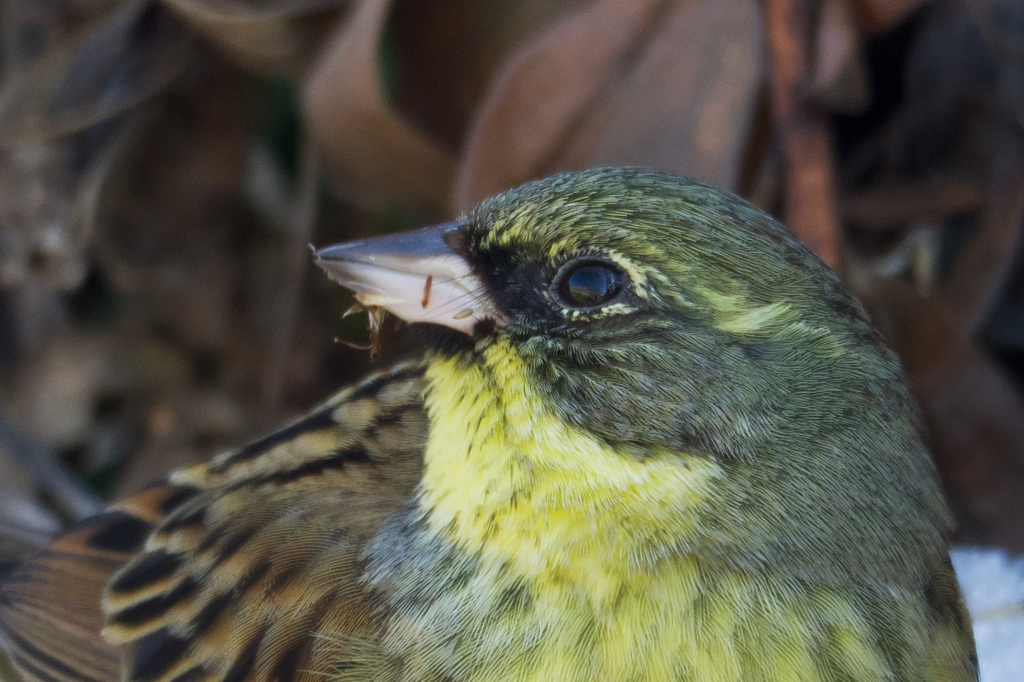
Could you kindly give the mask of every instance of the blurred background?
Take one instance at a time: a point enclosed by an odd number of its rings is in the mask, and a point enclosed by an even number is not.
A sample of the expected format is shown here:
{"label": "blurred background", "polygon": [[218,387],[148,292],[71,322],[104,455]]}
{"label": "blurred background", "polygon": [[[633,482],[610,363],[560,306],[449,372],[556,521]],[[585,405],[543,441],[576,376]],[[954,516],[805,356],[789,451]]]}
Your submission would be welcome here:
{"label": "blurred background", "polygon": [[112,496],[134,491],[160,475],[271,430],[369,369],[365,315],[340,318],[352,299],[311,267],[310,247],[455,217],[489,194],[556,171],[610,163],[645,165],[690,175],[737,193],[779,217],[842,273],[901,356],[922,404],[935,457],[960,526],[959,542],[1024,551],[1024,57],[1024,2],[1017,0],[101,0],[0,0],[0,522],[9,541],[32,545]]}

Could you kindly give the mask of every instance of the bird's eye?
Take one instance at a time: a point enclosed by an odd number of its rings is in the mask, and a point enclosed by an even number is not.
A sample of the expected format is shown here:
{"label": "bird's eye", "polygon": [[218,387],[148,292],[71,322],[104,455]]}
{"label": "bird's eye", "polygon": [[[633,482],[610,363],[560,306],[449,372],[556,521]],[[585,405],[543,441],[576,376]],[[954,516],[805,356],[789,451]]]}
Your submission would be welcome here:
{"label": "bird's eye", "polygon": [[622,276],[618,270],[604,263],[590,261],[581,263],[571,263],[563,268],[556,279],[557,292],[563,301],[574,307],[593,307],[604,303],[615,297],[622,290]]}

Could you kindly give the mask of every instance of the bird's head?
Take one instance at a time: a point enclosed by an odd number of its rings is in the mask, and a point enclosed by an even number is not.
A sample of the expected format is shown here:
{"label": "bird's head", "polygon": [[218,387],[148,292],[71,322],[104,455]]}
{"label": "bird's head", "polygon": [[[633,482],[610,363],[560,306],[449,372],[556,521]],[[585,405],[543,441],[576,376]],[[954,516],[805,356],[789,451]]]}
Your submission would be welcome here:
{"label": "bird's head", "polygon": [[848,575],[882,566],[895,573],[917,564],[920,551],[941,546],[949,524],[929,458],[920,440],[916,411],[898,363],[833,272],[777,222],[744,201],[704,185],[668,174],[638,169],[606,168],[559,175],[527,184],[485,201],[462,220],[418,231],[329,247],[317,252],[317,263],[367,305],[382,307],[409,322],[422,323],[432,352],[478,362],[495,343],[513,351],[548,408],[567,422],[640,459],[681,452],[715,461],[724,472],[701,512],[702,554],[730,563],[788,564],[799,576]]}

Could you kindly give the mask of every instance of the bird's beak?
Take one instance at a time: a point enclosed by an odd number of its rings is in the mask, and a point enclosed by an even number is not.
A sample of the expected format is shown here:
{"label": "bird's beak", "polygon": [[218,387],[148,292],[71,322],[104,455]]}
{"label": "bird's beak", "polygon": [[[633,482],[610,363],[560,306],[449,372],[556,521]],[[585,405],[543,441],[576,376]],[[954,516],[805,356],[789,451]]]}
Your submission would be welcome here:
{"label": "bird's beak", "polygon": [[359,303],[367,307],[381,307],[407,322],[425,322],[443,325],[471,335],[476,324],[488,319],[500,322],[501,318],[479,279],[472,271],[465,259],[452,248],[463,223],[452,222],[394,235],[388,235],[330,246],[316,251],[314,255],[315,262],[331,278],[354,292]]}

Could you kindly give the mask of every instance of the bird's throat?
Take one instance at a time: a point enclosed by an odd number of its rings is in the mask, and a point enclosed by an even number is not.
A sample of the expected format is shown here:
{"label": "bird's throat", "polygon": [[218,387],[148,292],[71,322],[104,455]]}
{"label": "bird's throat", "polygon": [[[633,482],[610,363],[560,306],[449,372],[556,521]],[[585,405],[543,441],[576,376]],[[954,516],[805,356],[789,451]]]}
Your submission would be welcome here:
{"label": "bird's throat", "polygon": [[411,518],[402,517],[371,549],[370,582],[393,611],[386,625],[385,648],[402,659],[412,678],[491,681],[627,679],[641,681],[705,679],[700,671],[714,670],[718,680],[824,680],[828,669],[852,670],[851,679],[888,679],[887,662],[870,636],[865,618],[850,602],[829,591],[804,592],[767,571],[754,574],[705,566],[686,548],[698,536],[698,512],[722,474],[715,461],[662,451],[638,458],[560,420],[513,349],[498,342],[470,363],[457,356],[433,360],[427,369],[430,429],[423,477]]}
{"label": "bird's throat", "polygon": [[430,428],[419,500],[429,526],[465,551],[512,568],[526,581],[551,580],[572,584],[598,602],[612,594],[623,581],[635,581],[686,544],[695,531],[695,508],[702,503],[719,471],[715,462],[681,453],[654,451],[642,456],[613,445],[566,422],[539,388],[535,378],[509,342],[495,341],[471,361],[461,356],[434,359],[427,369]]}

